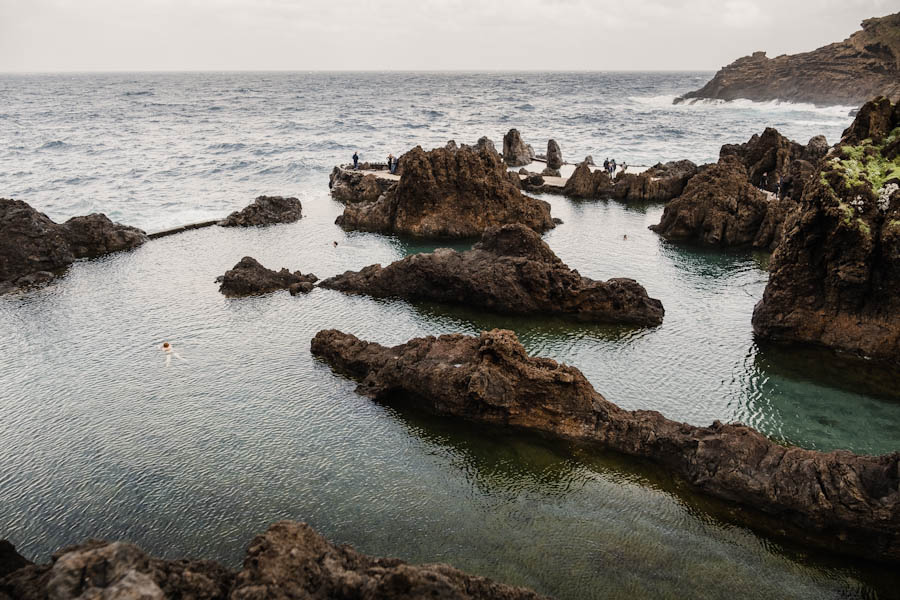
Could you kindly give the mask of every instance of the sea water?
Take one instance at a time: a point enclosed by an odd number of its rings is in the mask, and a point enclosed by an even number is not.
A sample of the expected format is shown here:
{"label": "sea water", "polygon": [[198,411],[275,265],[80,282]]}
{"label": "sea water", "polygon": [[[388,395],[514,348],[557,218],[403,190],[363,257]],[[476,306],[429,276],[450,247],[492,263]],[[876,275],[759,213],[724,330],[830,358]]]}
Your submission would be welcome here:
{"label": "sea water", "polygon": [[[328,172],[358,150],[362,160],[380,161],[413,147],[473,142],[485,134],[498,145],[513,126],[541,153],[554,137],[568,161],[611,158],[637,166],[678,159],[713,162],[722,143],[740,143],[769,126],[802,143],[821,133],[833,144],[851,121],[848,107],[747,103],[671,105],[674,96],[702,85],[709,73],[151,73],[0,76],[0,196],[25,200],[57,221],[94,211],[151,231],[226,215],[265,193],[299,197],[305,217],[295,224],[237,230],[214,227],[156,240],[134,251],[77,263],[48,286],[0,297],[0,533],[33,559],[46,560],[57,547],[92,537],[132,540],[158,556],[212,558],[237,567],[252,536],[279,519],[304,520],[335,542],[416,562],[447,562],[468,571],[564,598],[743,596],[838,598],[896,594],[896,576],[885,568],[833,557],[761,533],[754,525],[651,467],[595,449],[428,415],[407,404],[376,404],[354,393],[355,384],[310,356],[309,340],[321,328],[337,328],[383,344],[397,344],[419,335],[512,328],[529,351],[579,367],[601,394],[624,408],[657,409],[670,418],[703,426],[715,420],[745,422],[780,442],[826,451],[839,448],[875,455],[900,448],[900,398],[896,373],[824,352],[763,346],[753,339],[749,318],[766,285],[768,254],[746,250],[711,250],[666,242],[646,228],[660,219],[662,206],[546,197],[563,223],[543,237],[563,261],[590,278],[633,277],[666,306],[665,322],[655,329],[588,325],[552,318],[509,317],[460,307],[346,296],[326,289],[294,298],[283,292],[245,299],[225,299],[213,281],[247,254],[271,268],[289,267],[323,277],[446,245],[465,250],[472,240],[446,244],[340,230],[333,222],[343,208],[328,196]],[[165,339],[186,359],[166,368],[159,344]]]}

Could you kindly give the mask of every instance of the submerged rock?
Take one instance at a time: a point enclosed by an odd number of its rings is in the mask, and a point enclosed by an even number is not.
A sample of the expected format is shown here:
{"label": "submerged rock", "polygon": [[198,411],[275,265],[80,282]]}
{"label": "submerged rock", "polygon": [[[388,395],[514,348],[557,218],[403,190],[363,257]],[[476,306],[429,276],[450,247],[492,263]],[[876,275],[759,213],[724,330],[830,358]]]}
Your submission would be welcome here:
{"label": "submerged rock", "polygon": [[534,152],[532,148],[524,143],[518,130],[513,128],[503,137],[503,157],[506,163],[511,166],[522,166],[530,163],[534,157]]}
{"label": "submerged rock", "polygon": [[821,105],[860,105],[878,94],[900,101],[900,32],[900,12],[885,17],[868,19],[862,22],[862,28],[844,41],[830,44],[812,51],[791,55],[782,55],[770,60],[762,50],[735,61],[722,69],[702,88],[676,99],[675,103],[698,98],[710,98],[728,100],[743,98],[758,101],[780,100],[815,103]]}
{"label": "submerged rock", "polygon": [[[738,159],[727,156],[718,163],[704,166],[688,183],[682,195],[668,203],[659,224],[650,226],[650,229],[671,240],[694,241],[707,245],[726,246],[756,245],[760,247],[769,247],[773,239],[760,235],[769,210],[773,210],[773,219],[780,216],[783,223],[785,206],[754,187],[748,180],[746,169]],[[774,236],[778,230],[770,225],[766,228],[767,235]]]}
{"label": "submerged rock", "polygon": [[312,290],[314,283],[319,279],[313,274],[303,274],[299,271],[291,272],[284,268],[277,272],[266,268],[250,256],[243,258],[221,278],[220,292],[229,297],[240,297],[263,294],[283,289],[288,289],[292,295],[307,293]]}
{"label": "submerged rock", "polygon": [[79,258],[94,258],[108,253],[135,248],[148,240],[147,235],[141,230],[111,222],[104,214],[94,214],[73,218],[59,225],[23,201],[0,198],[0,294],[22,286],[50,280],[60,271]]}
{"label": "submerged rock", "polygon": [[197,600],[276,600],[316,598],[368,598],[410,600],[421,598],[436,598],[452,600],[538,600],[542,597],[530,590],[504,585],[483,577],[469,575],[445,564],[410,565],[399,559],[373,557],[359,553],[348,545],[334,546],[305,523],[280,521],[250,542],[241,570],[234,572],[212,561],[194,560],[164,560],[150,557],[133,544],[92,540],[80,545],[62,549],[55,554],[52,563],[21,568],[0,579],[0,598],[9,597],[18,600],[110,599],[159,600],[166,598],[181,598]]}
{"label": "submerged rock", "polygon": [[255,201],[243,209],[232,213],[219,224],[225,227],[238,227],[259,226],[295,222],[302,217],[302,204],[297,198],[277,196],[258,196]]}
{"label": "submerged rock", "polygon": [[843,450],[825,453],[777,444],[749,427],[715,422],[706,428],[675,422],[652,410],[622,410],[597,393],[580,371],[549,359],[530,357],[511,331],[494,330],[475,337],[458,334],[413,339],[397,347],[385,347],[336,330],[322,330],[311,341],[311,352],[338,370],[361,380],[357,391],[375,399],[389,400],[394,394],[416,399],[422,406],[437,413],[499,425],[525,428],[583,441],[657,463],[706,494],[778,517],[807,543],[879,561],[900,562],[900,492],[897,485],[900,453],[878,456],[860,456]]}
{"label": "submerged rock", "polygon": [[413,300],[431,300],[477,307],[499,312],[527,314],[556,314],[570,316],[579,320],[624,323],[653,326],[662,322],[664,311],[660,301],[649,297],[643,286],[631,279],[619,278],[601,282],[584,277],[564,264],[533,230],[519,224],[488,228],[472,250],[459,252],[449,249],[439,249],[432,253],[408,256],[385,267],[371,265],[358,272],[349,271],[321,282],[321,287],[380,297],[396,296]]}
{"label": "submerged rock", "polygon": [[463,146],[456,150],[439,148],[426,152],[419,146],[402,156],[404,171],[398,183],[373,202],[348,205],[335,222],[346,229],[439,238],[478,237],[487,227],[518,222],[540,232],[554,227],[548,203],[523,195],[512,180],[499,156],[486,148],[479,149]]}
{"label": "submerged rock", "polygon": [[866,104],[833,152],[821,162],[804,195],[798,212],[790,222],[770,262],[770,277],[762,299],[753,310],[753,328],[757,336],[778,341],[810,343],[860,354],[900,365],[900,245],[900,104],[893,106],[883,97]]}
{"label": "submerged rock", "polygon": [[564,163],[561,150],[558,144],[554,139],[550,139],[548,143],[546,159],[548,168],[556,170],[560,169]]}

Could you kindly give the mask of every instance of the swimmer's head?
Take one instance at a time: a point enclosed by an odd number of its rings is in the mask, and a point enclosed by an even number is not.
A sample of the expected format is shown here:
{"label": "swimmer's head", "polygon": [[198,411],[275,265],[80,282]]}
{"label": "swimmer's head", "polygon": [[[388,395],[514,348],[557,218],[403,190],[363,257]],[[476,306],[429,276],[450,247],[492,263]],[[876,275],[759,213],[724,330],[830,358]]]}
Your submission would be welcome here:
{"label": "swimmer's head", "polygon": [[169,348],[170,346],[171,345],[167,342],[164,342],[162,345],[163,348]]}

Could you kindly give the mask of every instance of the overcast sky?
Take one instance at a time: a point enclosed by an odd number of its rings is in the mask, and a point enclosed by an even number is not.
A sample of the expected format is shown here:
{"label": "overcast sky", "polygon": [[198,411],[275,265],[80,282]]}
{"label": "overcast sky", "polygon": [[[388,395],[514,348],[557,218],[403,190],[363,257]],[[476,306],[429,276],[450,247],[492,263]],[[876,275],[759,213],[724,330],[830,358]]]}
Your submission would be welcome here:
{"label": "overcast sky", "polygon": [[898,0],[413,0],[108,0],[0,0],[0,71],[183,70],[660,70],[684,69],[713,70],[755,50],[766,50],[770,56],[805,51],[848,37],[863,19],[898,11]]}

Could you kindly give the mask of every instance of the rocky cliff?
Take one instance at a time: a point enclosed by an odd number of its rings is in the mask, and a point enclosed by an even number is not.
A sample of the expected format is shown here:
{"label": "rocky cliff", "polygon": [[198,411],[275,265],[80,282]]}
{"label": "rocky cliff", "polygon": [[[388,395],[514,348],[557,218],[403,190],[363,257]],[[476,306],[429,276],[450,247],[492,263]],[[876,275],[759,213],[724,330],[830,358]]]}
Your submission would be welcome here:
{"label": "rocky cliff", "polygon": [[767,58],[764,52],[756,52],[749,56],[741,58],[723,68],[703,87],[676,99],[676,103],[699,98],[730,100],[742,98],[758,101],[781,100],[812,103],[820,105],[860,105],[875,96],[884,95],[896,101],[900,99],[900,12],[885,17],[868,19],[862,22],[862,29],[841,42],[833,43],[810,52]]}
{"label": "rocky cliff", "polygon": [[865,104],[836,148],[825,158],[804,193],[798,213],[790,221],[770,263],[770,278],[763,297],[754,309],[753,326],[757,336],[778,341],[813,343],[900,364],[900,245],[900,103],[893,105],[884,97]]}
{"label": "rocky cliff", "polygon": [[321,286],[350,293],[362,293],[378,297],[394,296],[416,300],[431,300],[472,306],[505,313],[565,315],[578,320],[636,324],[652,326],[662,323],[664,312],[661,301],[649,297],[644,287],[632,279],[619,278],[601,282],[584,277],[564,264],[535,232],[519,223],[488,229],[471,251],[459,252],[449,249],[438,249],[434,253],[410,255],[385,267],[371,265],[358,272],[348,272],[322,281]]}
{"label": "rocky cliff", "polygon": [[375,399],[413,398],[425,408],[442,414],[499,425],[525,428],[579,440],[660,464],[704,493],[776,516],[810,544],[881,561],[900,562],[900,453],[871,457],[840,451],[825,453],[777,444],[747,426],[715,422],[706,428],[671,421],[656,411],[622,409],[598,394],[579,370],[545,358],[530,357],[511,331],[494,330],[475,337],[457,334],[420,338],[389,348],[334,330],[323,330],[312,339],[311,350],[335,369],[362,380],[357,391]]}

